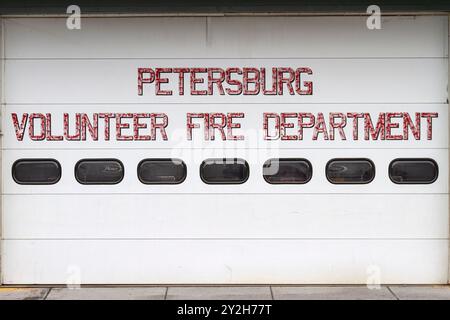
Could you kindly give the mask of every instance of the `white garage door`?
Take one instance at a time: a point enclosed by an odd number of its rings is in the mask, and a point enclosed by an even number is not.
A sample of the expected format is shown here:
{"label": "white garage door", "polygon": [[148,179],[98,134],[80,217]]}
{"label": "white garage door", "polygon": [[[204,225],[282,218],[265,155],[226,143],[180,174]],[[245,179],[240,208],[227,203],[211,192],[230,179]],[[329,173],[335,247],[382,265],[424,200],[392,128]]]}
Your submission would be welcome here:
{"label": "white garage door", "polygon": [[44,284],[80,282],[84,284],[185,283],[367,283],[446,283],[448,279],[448,114],[447,95],[448,63],[448,18],[444,16],[421,17],[384,17],[381,30],[367,30],[365,17],[211,17],[83,18],[80,30],[68,30],[64,18],[11,18],[3,20],[4,72],[2,167],[2,282],[8,284]]}

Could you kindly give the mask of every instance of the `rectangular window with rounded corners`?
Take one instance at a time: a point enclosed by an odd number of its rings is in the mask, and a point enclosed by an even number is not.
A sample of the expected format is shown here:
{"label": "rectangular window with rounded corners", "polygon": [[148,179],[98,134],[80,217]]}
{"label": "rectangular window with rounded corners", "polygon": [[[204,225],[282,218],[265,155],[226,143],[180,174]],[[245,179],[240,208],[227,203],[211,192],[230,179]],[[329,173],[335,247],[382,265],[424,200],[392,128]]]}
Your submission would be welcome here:
{"label": "rectangular window with rounded corners", "polygon": [[185,179],[187,174],[186,165],[182,160],[178,159],[172,159],[168,158],[166,159],[145,159],[141,161],[138,165],[137,172],[139,180],[144,184],[178,184],[182,183]]}
{"label": "rectangular window with rounded corners", "polygon": [[249,174],[249,165],[245,160],[237,158],[211,158],[203,161],[200,167],[200,174],[202,181],[208,184],[241,184],[247,181]]}
{"label": "rectangular window with rounded corners", "polygon": [[408,159],[405,158],[401,159],[396,159],[391,162],[389,166],[389,176],[392,182],[399,184],[430,184],[436,181],[438,177],[438,166],[436,162],[432,159],[426,158],[418,158]]}
{"label": "rectangular window with rounded corners", "polygon": [[371,160],[362,158],[343,158],[341,159],[333,159],[328,162],[326,166],[326,176],[329,181],[334,184],[368,184],[374,179],[375,175],[375,165]]}
{"label": "rectangular window with rounded corners", "polygon": [[306,159],[294,158],[274,158],[266,161],[263,166],[263,176],[266,182],[270,184],[304,184],[310,181],[312,174],[312,166],[310,162]]}
{"label": "rectangular window with rounded corners", "polygon": [[12,166],[12,176],[15,182],[19,184],[26,185],[47,185],[56,184],[60,180],[62,171],[60,163],[56,160],[52,159],[18,159]]}
{"label": "rectangular window with rounded corners", "polygon": [[121,182],[124,176],[124,168],[122,162],[116,159],[81,159],[75,166],[75,175],[76,179],[80,184],[89,185],[104,185],[117,184]]}

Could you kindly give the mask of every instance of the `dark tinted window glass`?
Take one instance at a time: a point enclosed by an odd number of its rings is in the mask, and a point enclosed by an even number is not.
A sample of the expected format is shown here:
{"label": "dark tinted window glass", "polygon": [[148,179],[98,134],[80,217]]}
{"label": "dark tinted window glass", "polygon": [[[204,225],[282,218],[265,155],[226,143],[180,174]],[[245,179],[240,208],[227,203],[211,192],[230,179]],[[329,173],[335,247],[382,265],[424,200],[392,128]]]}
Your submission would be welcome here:
{"label": "dark tinted window glass", "polygon": [[186,177],[186,166],[182,160],[176,159],[144,159],[138,166],[138,177],[141,182],[145,184],[178,184],[184,181]]}
{"label": "dark tinted window glass", "polygon": [[438,165],[434,160],[430,159],[396,159],[391,162],[389,169],[389,174],[390,178],[394,183],[401,184],[426,184],[433,183],[437,179],[438,175]]}
{"label": "dark tinted window glass", "polygon": [[116,184],[120,182],[123,178],[124,174],[124,169],[122,164],[119,160],[113,159],[83,159],[78,162],[75,167],[75,176],[78,182],[82,184]]}
{"label": "dark tinted window glass", "polygon": [[305,159],[295,159],[283,158],[281,159],[270,159],[264,163],[263,168],[263,176],[266,181],[271,184],[302,184],[306,183],[311,179],[312,175],[312,167],[309,161]]}
{"label": "dark tinted window glass", "polygon": [[365,159],[334,159],[329,161],[326,167],[326,174],[327,178],[331,183],[336,184],[363,184],[370,183],[374,179],[375,173],[375,167],[372,161]]}
{"label": "dark tinted window glass", "polygon": [[201,164],[200,171],[201,178],[205,183],[210,184],[237,184],[244,183],[248,179],[249,173],[249,169],[248,164],[245,160],[241,159],[233,158],[225,158],[223,159],[220,158],[216,159],[207,159]]}
{"label": "dark tinted window glass", "polygon": [[51,159],[20,159],[15,162],[12,167],[12,175],[15,182],[19,184],[40,185],[45,185],[54,184],[58,182],[61,176],[61,167],[58,161]]}

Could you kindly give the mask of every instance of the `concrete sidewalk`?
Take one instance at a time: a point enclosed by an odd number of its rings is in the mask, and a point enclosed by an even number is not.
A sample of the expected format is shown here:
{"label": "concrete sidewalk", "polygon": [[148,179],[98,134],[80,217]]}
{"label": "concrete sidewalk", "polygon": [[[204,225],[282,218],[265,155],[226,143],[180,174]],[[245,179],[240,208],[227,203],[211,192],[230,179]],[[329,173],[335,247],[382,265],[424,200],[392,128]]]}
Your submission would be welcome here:
{"label": "concrete sidewalk", "polygon": [[365,286],[168,286],[145,286],[133,287],[121,286],[113,287],[109,286],[85,287],[78,289],[60,288],[30,288],[0,287],[0,300],[117,300],[121,299],[134,300],[196,300],[200,299],[237,300],[309,300],[313,299],[326,300],[342,299],[359,300],[412,300],[417,299],[450,300],[450,285],[422,286],[409,286],[382,286],[378,289],[369,289]]}

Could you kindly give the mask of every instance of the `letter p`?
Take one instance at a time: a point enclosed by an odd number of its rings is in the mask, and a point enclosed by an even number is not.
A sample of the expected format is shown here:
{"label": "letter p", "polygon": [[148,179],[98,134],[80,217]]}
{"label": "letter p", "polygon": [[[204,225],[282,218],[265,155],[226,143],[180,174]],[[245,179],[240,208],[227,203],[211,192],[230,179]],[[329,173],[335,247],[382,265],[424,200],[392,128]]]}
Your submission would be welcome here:
{"label": "letter p", "polygon": [[138,68],[138,95],[143,95],[143,87],[144,83],[152,83],[155,79],[155,73],[153,69],[149,68]]}

